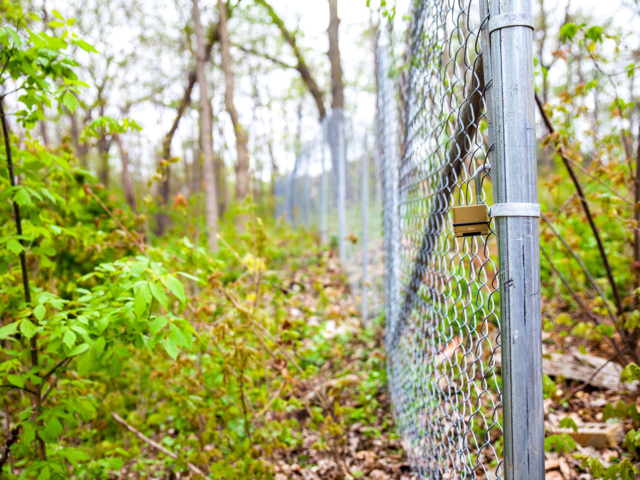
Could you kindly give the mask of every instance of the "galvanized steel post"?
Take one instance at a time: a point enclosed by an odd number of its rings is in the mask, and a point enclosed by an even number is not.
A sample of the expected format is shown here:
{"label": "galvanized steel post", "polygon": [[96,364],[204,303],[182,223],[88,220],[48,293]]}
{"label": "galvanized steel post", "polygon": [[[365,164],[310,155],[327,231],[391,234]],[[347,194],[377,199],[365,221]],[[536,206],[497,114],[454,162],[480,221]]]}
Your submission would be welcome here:
{"label": "galvanized steel post", "polygon": [[327,156],[326,154],[328,146],[328,117],[324,117],[322,124],[322,134],[319,139],[321,154],[322,169],[321,186],[320,193],[321,197],[320,204],[320,225],[321,241],[324,246],[328,241],[328,179],[326,163]]}
{"label": "galvanized steel post", "polygon": [[366,133],[364,137],[361,165],[361,201],[362,223],[362,237],[361,241],[362,247],[362,269],[361,292],[361,299],[362,319],[364,324],[368,324],[368,284],[369,280],[368,276],[369,234],[368,216],[369,198],[369,187],[367,139]]}
{"label": "galvanized steel post", "polygon": [[489,27],[491,45],[492,101],[496,146],[493,164],[494,174],[495,205],[491,210],[496,222],[499,252],[502,341],[503,426],[504,432],[504,479],[509,480],[541,480],[545,478],[542,372],[540,272],[539,247],[539,211],[537,190],[534,85],[532,34],[533,20],[530,0],[491,0]]}
{"label": "galvanized steel post", "polygon": [[302,153],[302,157],[304,162],[303,193],[303,217],[304,215],[303,223],[304,227],[308,229],[311,225],[311,211],[310,172],[310,166],[311,162],[309,149],[305,147]]}
{"label": "galvanized steel post", "polygon": [[346,146],[345,133],[344,110],[338,109],[333,112],[333,121],[337,123],[334,125],[338,143],[337,154],[337,161],[338,173],[337,177],[338,183],[338,194],[337,198],[338,216],[339,256],[342,268],[346,270],[346,160]]}
{"label": "galvanized steel post", "polygon": [[394,99],[394,83],[389,77],[389,71],[391,64],[389,46],[378,42],[378,97],[381,105],[380,114],[382,118],[379,133],[381,137],[381,146],[384,213],[383,219],[384,231],[385,274],[386,332],[386,343],[388,347],[396,337],[397,316],[399,299],[399,241],[400,237],[399,222],[399,161],[397,145],[397,129],[396,120],[397,112]]}

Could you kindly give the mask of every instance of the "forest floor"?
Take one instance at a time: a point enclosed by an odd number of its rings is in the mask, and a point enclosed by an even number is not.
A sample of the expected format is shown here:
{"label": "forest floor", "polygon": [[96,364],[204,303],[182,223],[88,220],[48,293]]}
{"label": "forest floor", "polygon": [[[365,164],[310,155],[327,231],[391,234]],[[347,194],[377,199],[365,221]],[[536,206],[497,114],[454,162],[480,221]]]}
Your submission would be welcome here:
{"label": "forest floor", "polygon": [[[318,336],[305,338],[297,359],[317,366],[316,374],[295,382],[295,386],[285,397],[289,404],[299,404],[321,409],[328,421],[319,426],[310,421],[308,410],[301,408],[267,414],[268,420],[279,422],[293,418],[300,426],[296,441],[287,448],[257,447],[277,480],[335,480],[347,478],[366,478],[376,480],[414,480],[418,477],[411,469],[394,426],[387,392],[383,326],[375,324],[363,329],[356,299],[351,293],[346,276],[341,270],[334,251],[318,251],[280,271],[280,288],[288,292],[287,317],[292,322],[301,321],[317,330]],[[618,445],[596,448],[571,441],[565,418],[571,419],[580,430],[587,424],[606,421],[625,405],[633,405],[639,397],[628,389],[610,390],[596,386],[602,374],[594,367],[594,375],[587,375],[588,383],[557,374],[545,377],[546,480],[588,480],[597,478],[586,472],[584,459],[595,458],[606,468],[625,457],[620,435],[632,429],[638,419],[623,417],[616,441]],[[569,314],[571,306],[559,301],[545,302],[546,332],[544,336],[544,353],[547,360],[555,353],[579,356],[583,351],[599,358],[610,358],[611,352],[599,350],[597,341],[580,339],[568,333],[580,320],[580,314]],[[201,478],[184,470],[168,473],[158,464],[156,477],[153,465],[142,478],[137,456],[112,475],[113,479],[159,478],[180,480]],[[140,455],[150,458],[159,456],[152,447],[143,447]],[[321,352],[313,358],[304,358],[305,352]],[[160,442],[165,434],[161,432],[153,439]],[[498,478],[490,473],[487,480]]]}
{"label": "forest floor", "polygon": [[[386,388],[386,371],[384,347],[384,330],[379,324],[363,328],[356,301],[350,291],[346,276],[341,270],[334,251],[315,252],[280,271],[279,288],[288,293],[286,322],[302,321],[319,333],[313,338],[306,338],[296,355],[301,364],[315,364],[316,374],[294,382],[296,386],[282,398],[289,404],[301,404],[306,408],[267,413],[265,421],[280,422],[294,419],[301,428],[292,434],[298,439],[287,448],[271,448],[267,445],[255,445],[256,449],[275,476],[275,480],[298,479],[308,480],[358,478],[378,480],[415,480],[395,430]],[[110,476],[113,480],[147,478],[184,480],[202,478],[182,468],[167,471],[160,460],[141,471],[140,457],[166,459],[164,455],[151,446],[143,445],[137,455]],[[327,420],[318,426],[310,417],[308,408],[321,409]],[[166,444],[167,431],[161,431],[149,439]],[[305,352],[322,352],[305,359]]]}

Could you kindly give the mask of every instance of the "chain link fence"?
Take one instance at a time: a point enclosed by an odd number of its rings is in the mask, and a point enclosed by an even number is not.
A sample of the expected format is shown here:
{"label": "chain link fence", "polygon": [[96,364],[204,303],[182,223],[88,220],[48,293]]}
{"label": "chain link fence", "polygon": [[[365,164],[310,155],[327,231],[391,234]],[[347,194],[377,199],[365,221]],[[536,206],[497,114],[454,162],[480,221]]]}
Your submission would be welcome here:
{"label": "chain link fence", "polygon": [[318,128],[313,140],[304,145],[297,156],[292,171],[275,181],[275,213],[277,218],[283,218],[297,228],[304,228],[319,234],[322,243],[331,245],[337,252],[344,270],[348,275],[351,292],[360,302],[362,318],[368,321],[381,316],[384,303],[384,286],[385,270],[382,229],[382,165],[373,130],[369,125],[356,125],[344,116],[342,111],[333,111]]}
{"label": "chain link fence", "polygon": [[[381,102],[385,105],[380,111],[392,136],[396,125],[405,123],[397,142],[402,147],[401,157],[390,146],[387,172],[391,183],[398,186],[397,206],[391,201],[389,214],[388,270],[397,270],[397,286],[390,286],[398,295],[387,308],[390,327],[387,340],[390,389],[404,448],[413,464],[425,478],[501,478],[501,452],[495,441],[503,435],[500,424],[501,395],[496,367],[500,336],[496,297],[498,282],[495,262],[496,240],[492,230],[486,235],[455,237],[452,207],[491,203],[491,184],[487,175],[489,161],[487,129],[482,50],[479,38],[480,12],[471,8],[472,2],[422,2],[414,8],[406,55],[412,60],[410,70],[396,73],[401,78],[394,83],[388,46],[379,48]],[[396,114],[397,121],[390,119],[394,105],[404,106],[405,119]],[[481,189],[476,192],[476,175],[480,176]]]}
{"label": "chain link fence", "polygon": [[302,149],[292,172],[278,184],[282,211],[293,224],[316,229],[336,247],[355,294],[361,299],[364,318],[384,313],[390,397],[403,448],[416,471],[425,479],[544,479],[544,436],[543,429],[538,218],[533,97],[532,17],[528,0],[413,0],[405,25],[388,15],[380,23],[376,54],[377,117],[374,125],[357,130],[340,111],[334,112],[313,141]]}

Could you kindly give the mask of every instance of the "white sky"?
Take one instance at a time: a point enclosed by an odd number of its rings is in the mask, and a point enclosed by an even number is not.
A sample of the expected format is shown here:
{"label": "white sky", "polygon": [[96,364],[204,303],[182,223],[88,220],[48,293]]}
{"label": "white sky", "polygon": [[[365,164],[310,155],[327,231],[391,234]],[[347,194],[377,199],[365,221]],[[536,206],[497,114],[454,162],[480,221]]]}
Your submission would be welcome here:
{"label": "white sky", "polygon": [[[111,109],[107,112],[119,117],[122,113],[115,107],[136,97],[136,92],[149,91],[145,86],[161,78],[174,76],[174,80],[158,100],[165,103],[181,99],[189,59],[162,50],[163,35],[178,40],[183,35],[180,30],[190,16],[190,0],[129,0],[147,13],[142,21],[147,25],[148,44],[138,45],[137,32],[131,30],[116,12],[120,0],[112,0],[106,13],[114,18],[104,18],[105,13],[99,14],[101,30],[89,27],[88,36],[93,38],[103,53],[109,52],[139,54],[140,58],[115,74],[117,84],[110,93]],[[358,131],[371,124],[375,114],[375,96],[362,90],[373,85],[373,56],[368,38],[362,37],[369,24],[370,14],[365,0],[339,0],[339,15],[341,19],[341,52],[347,90],[347,111]],[[237,105],[252,142],[264,144],[268,137],[272,137],[280,171],[289,170],[293,164],[292,140],[297,127],[297,103],[293,101],[282,103],[287,109],[276,106],[275,116],[260,108],[255,110],[252,95],[254,86],[248,74],[250,68],[258,68],[260,61],[249,57],[238,66],[236,91]],[[328,0],[271,0],[272,4],[290,29],[297,27],[304,35],[297,40],[307,50],[307,61],[315,68],[315,75],[326,93],[325,104],[330,105],[329,71],[326,56],[328,45],[326,30],[329,19]],[[158,148],[175,115],[174,109],[151,103],[144,103],[131,108],[130,115],[144,127],[142,134],[128,142],[143,178],[154,169]],[[223,105],[221,72],[210,70],[211,84],[214,93],[213,106],[224,128],[224,139],[214,134],[216,148],[226,141],[225,159],[230,166],[235,160],[234,139]],[[621,2],[633,0],[572,0],[572,11],[580,9],[604,20],[614,15],[616,25],[623,25],[630,17]],[[281,98],[291,94],[290,87],[298,75],[295,71],[277,70],[257,76],[261,102],[265,102],[268,95]],[[307,94],[303,108],[302,139],[308,141],[317,134],[317,111],[311,97]],[[45,0],[48,9],[56,8],[66,16],[74,16],[78,9],[89,10],[96,0]],[[193,111],[181,124],[174,146],[173,155],[182,156],[182,141],[197,132],[197,115]],[[277,30],[272,28],[273,35],[262,48],[293,64],[289,46],[283,46],[279,52],[273,52],[277,41]],[[251,36],[251,27],[247,22],[233,17],[230,23],[231,33],[237,35],[232,41]],[[213,22],[215,0],[200,0],[205,26]],[[556,20],[563,18],[566,0],[545,0],[545,7],[548,11],[557,10]],[[397,0],[398,9],[397,22],[404,22],[401,18],[407,9],[410,0]],[[254,155],[260,162],[267,163],[263,149]],[[535,13],[539,0],[531,0]],[[192,98],[194,105],[197,100],[197,87]],[[112,165],[119,168],[119,161],[115,157]],[[250,0],[244,0],[243,4],[251,4]],[[114,147],[112,155],[118,155]],[[380,0],[371,0],[374,5]]]}

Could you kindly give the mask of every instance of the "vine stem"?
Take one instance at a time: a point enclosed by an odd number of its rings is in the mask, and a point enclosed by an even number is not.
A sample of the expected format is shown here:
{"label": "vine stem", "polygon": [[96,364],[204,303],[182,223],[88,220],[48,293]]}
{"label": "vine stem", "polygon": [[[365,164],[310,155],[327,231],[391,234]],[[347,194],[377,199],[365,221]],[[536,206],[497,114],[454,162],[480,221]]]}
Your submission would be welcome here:
{"label": "vine stem", "polygon": [[[12,201],[15,222],[20,244],[23,248],[19,254],[22,276],[24,295],[25,300],[28,305],[32,303],[27,266],[26,257],[26,246],[23,236],[19,205],[14,201]],[[10,142],[10,138],[9,127],[6,118],[4,106],[4,95],[0,99],[0,121],[4,139],[4,143],[11,185],[14,188],[18,186],[17,180],[15,174]],[[30,340],[30,350],[32,367],[37,368],[39,364],[37,338],[35,334]],[[34,418],[40,417],[41,397],[41,388],[38,386],[34,386],[35,390],[32,394],[34,409]],[[46,447],[43,440],[37,437],[39,455],[41,460],[46,460]],[[38,425],[42,426],[42,421],[38,420]]]}
{"label": "vine stem", "polygon": [[[588,222],[596,241],[598,248],[614,298],[618,314],[623,313],[623,308],[621,299],[607,255],[598,229],[594,222],[592,214],[583,189],[571,164],[560,143],[555,151],[561,158],[573,182],[579,197]],[[536,93],[535,98],[538,109],[548,131],[552,136],[556,131],[548,116],[540,99]]]}

